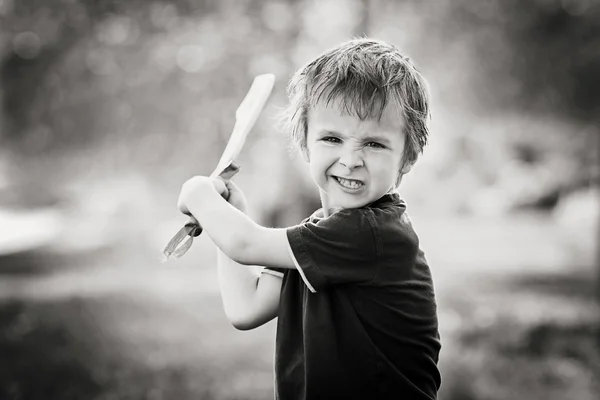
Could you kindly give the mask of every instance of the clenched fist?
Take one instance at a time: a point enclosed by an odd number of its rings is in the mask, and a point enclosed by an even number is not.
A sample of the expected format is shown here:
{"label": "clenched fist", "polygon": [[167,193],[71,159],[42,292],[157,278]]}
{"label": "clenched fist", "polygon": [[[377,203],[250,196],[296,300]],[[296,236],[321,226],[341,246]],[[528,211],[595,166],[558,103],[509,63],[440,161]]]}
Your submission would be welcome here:
{"label": "clenched fist", "polygon": [[189,209],[192,204],[202,204],[206,199],[207,194],[215,191],[227,200],[229,195],[229,191],[224,181],[220,178],[215,178],[203,176],[194,176],[186,181],[182,186],[179,196],[177,205],[179,210],[186,215],[191,215]]}

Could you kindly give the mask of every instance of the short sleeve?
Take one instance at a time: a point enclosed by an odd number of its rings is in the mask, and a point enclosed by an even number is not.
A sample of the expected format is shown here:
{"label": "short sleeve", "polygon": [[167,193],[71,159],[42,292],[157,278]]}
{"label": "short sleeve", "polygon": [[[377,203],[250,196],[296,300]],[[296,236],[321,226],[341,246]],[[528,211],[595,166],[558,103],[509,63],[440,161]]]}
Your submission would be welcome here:
{"label": "short sleeve", "polygon": [[306,222],[287,229],[287,235],[290,247],[290,252],[298,270],[309,289],[314,292],[327,285],[335,284],[371,282],[376,275],[377,261],[377,249],[373,222],[369,210],[361,209],[348,209],[338,211],[327,218],[321,219],[316,222]]}
{"label": "short sleeve", "polygon": [[275,276],[282,278],[284,277],[285,269],[280,268],[268,267],[263,267],[261,270],[261,274],[267,274]]}

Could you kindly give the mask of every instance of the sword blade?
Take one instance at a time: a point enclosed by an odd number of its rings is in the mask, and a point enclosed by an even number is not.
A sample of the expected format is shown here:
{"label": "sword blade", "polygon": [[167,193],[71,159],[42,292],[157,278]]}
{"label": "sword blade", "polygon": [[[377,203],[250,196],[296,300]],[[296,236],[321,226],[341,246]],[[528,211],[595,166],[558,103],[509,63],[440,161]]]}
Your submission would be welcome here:
{"label": "sword blade", "polygon": [[235,161],[245,143],[246,138],[259,116],[273,88],[275,78],[273,74],[264,74],[256,77],[253,82],[246,96],[236,111],[236,122],[227,145],[216,167],[211,176],[215,177],[220,175],[231,163]]}

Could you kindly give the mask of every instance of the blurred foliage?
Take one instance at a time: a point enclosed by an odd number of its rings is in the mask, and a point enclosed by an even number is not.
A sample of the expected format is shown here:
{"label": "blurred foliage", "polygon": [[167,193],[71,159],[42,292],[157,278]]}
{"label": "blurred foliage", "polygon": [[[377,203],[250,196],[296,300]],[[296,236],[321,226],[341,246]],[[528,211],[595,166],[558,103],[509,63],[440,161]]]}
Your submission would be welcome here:
{"label": "blurred foliage", "polygon": [[[136,1],[119,2],[111,1],[64,2],[57,1],[53,4],[23,1],[14,3],[4,16],[5,40],[8,45],[3,58],[2,73],[6,127],[3,136],[22,142],[24,151],[39,152],[58,148],[71,150],[73,146],[125,140],[130,142],[139,140],[150,161],[165,160],[155,150],[178,148],[183,137],[201,136],[205,144],[197,149],[209,149],[214,133],[219,134],[230,121],[231,112],[251,78],[249,62],[261,56],[261,44],[250,48],[244,44],[265,27],[253,26],[261,21],[249,18],[243,5],[236,13],[235,6],[227,14],[221,10],[223,3],[182,1],[165,3]],[[158,147],[156,141],[170,145]],[[269,69],[258,65],[256,69]]]}
{"label": "blurred foliage", "polygon": [[[464,0],[454,3],[448,16],[454,23],[448,25],[449,31],[460,36],[477,35],[473,43],[477,56],[475,60],[485,66],[485,75],[479,83],[483,85],[484,107],[494,104],[503,108],[515,108],[519,111],[530,113],[550,112],[569,119],[581,119],[596,122],[600,103],[597,77],[600,70],[600,56],[598,49],[600,30],[600,8],[597,0],[542,0],[523,2],[515,0],[475,2]],[[490,84],[490,80],[496,81],[496,85]]]}
{"label": "blurred foliage", "polygon": [[[51,152],[68,153],[93,146],[108,152],[109,163],[135,165],[139,168],[183,164],[186,168],[212,165],[232,126],[232,114],[254,75],[273,71],[280,79],[273,101],[278,107],[285,103],[283,88],[294,68],[329,46],[354,35],[370,34],[392,41],[408,51],[431,82],[436,101],[434,116],[457,112],[460,125],[448,129],[461,136],[483,118],[510,114],[551,115],[554,120],[567,120],[580,126],[564,130],[557,148],[568,152],[574,142],[582,143],[571,135],[585,136],[598,113],[598,79],[600,58],[596,50],[600,29],[598,2],[587,0],[543,0],[528,2],[490,0],[482,2],[405,1],[391,4],[377,1],[220,1],[69,1],[1,0],[0,4],[1,28],[2,143],[22,153],[32,155]],[[544,132],[536,132],[529,147],[545,146]],[[271,120],[260,127],[267,137],[276,130]]]}
{"label": "blurred foliage", "polygon": [[[432,144],[426,151],[418,191],[435,184],[445,191],[444,182],[463,186],[481,201],[503,192],[519,193],[521,186],[536,186],[536,193],[500,201],[510,206],[552,204],[563,192],[591,184],[598,172],[589,166],[597,161],[597,126],[600,60],[597,48],[600,31],[600,8],[596,0],[479,1],[419,1],[387,2],[371,0],[281,1],[156,1],[0,0],[0,79],[1,85],[0,142],[17,164],[50,157],[36,172],[44,182],[50,173],[55,181],[101,176],[128,169],[178,182],[193,173],[209,173],[226,141],[233,124],[233,113],[255,74],[273,72],[279,79],[270,104],[249,142],[245,169],[285,186],[282,176],[302,175],[286,155],[276,156],[289,144],[274,120],[278,108],[285,104],[284,86],[294,69],[328,47],[352,36],[367,34],[389,40],[408,52],[429,80],[434,100]],[[476,211],[479,207],[461,198],[450,203],[454,210]],[[300,179],[299,196],[307,191],[309,181]],[[6,167],[22,179],[23,171],[11,165]],[[488,202],[485,207],[505,210],[506,206]],[[264,207],[277,211],[277,204],[267,201]],[[268,195],[277,197],[281,192],[271,190]],[[256,161],[268,155],[271,161]],[[548,171],[541,179],[538,170]],[[518,163],[519,168],[503,168]]]}

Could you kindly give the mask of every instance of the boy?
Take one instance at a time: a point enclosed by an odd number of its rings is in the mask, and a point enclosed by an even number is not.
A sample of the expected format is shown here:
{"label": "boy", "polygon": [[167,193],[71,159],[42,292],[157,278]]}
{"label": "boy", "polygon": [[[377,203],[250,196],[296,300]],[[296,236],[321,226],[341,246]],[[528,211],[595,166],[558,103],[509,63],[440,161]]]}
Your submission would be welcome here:
{"label": "boy", "polygon": [[[246,202],[242,193],[233,183],[205,177],[193,177],[183,185],[178,204],[181,211],[194,216],[219,248],[219,279],[226,315],[237,329],[253,329],[278,316],[275,363],[275,390],[277,399],[435,399],[441,382],[437,365],[440,348],[435,300],[430,271],[406,212],[406,205],[395,191],[403,175],[410,170],[427,141],[429,108],[425,82],[409,61],[393,46],[377,40],[355,39],[328,51],[296,72],[288,88],[290,103],[287,122],[319,189],[322,207],[299,225],[284,229],[267,228],[258,225],[245,215]],[[245,265],[265,266],[260,274]]]}

